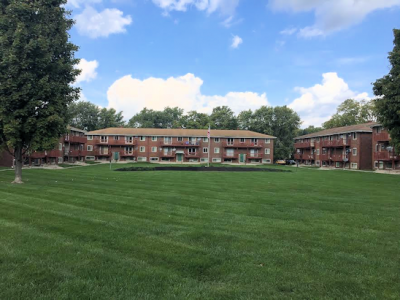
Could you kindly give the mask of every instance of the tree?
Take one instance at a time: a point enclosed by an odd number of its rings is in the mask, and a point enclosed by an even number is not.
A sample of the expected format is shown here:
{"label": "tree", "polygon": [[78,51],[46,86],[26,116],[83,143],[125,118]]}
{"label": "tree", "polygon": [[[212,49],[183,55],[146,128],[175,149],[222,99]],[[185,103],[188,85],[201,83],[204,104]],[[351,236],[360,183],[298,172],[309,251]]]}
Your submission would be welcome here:
{"label": "tree", "polygon": [[324,123],[323,126],[326,129],[345,126],[360,124],[365,123],[375,118],[375,110],[373,101],[357,101],[353,99],[348,99],[338,106],[337,111],[331,118],[331,119]]}
{"label": "tree", "polygon": [[122,111],[121,111],[117,113],[115,109],[111,108],[109,109],[103,108],[99,111],[98,118],[98,122],[97,129],[100,129],[112,127],[121,127],[125,125],[125,123],[123,119]]}
{"label": "tree", "polygon": [[377,115],[377,119],[388,131],[391,138],[391,142],[399,154],[400,150],[400,29],[394,29],[394,47],[392,52],[390,52],[388,58],[392,67],[389,74],[377,80],[373,85],[374,94],[379,97],[375,102]]}
{"label": "tree", "polygon": [[291,109],[286,106],[280,107],[274,107],[273,111],[274,114],[271,126],[272,128],[272,134],[277,137],[276,142],[274,146],[274,154],[275,158],[280,159],[284,159],[289,158],[292,154],[294,150],[293,141],[298,131],[299,127],[301,123],[299,115]]}
{"label": "tree", "polygon": [[22,172],[23,156],[26,151],[51,149],[57,141],[60,135],[66,132],[68,118],[66,112],[68,104],[79,98],[79,89],[71,85],[80,71],[74,67],[80,61],[73,56],[78,48],[73,44],[69,42],[69,31],[73,24],[73,20],[69,19],[70,12],[65,9],[66,0],[42,0],[30,1],[2,0],[0,4],[0,142],[15,158],[15,178],[14,183],[22,183]]}
{"label": "tree", "polygon": [[210,116],[211,126],[213,129],[217,129],[234,130],[238,128],[238,123],[237,119],[234,114],[234,113],[229,107],[225,106],[220,106],[214,108],[211,115]]}
{"label": "tree", "polygon": [[86,101],[81,101],[77,102],[74,102],[70,104],[68,108],[68,112],[70,120],[69,124],[77,128],[89,131],[91,131],[99,129],[99,109],[96,105]]}
{"label": "tree", "polygon": [[179,124],[181,128],[192,129],[207,129],[210,123],[210,118],[207,114],[203,113],[199,113],[195,111],[189,111],[187,115],[183,115],[181,119]]}
{"label": "tree", "polygon": [[315,133],[321,131],[325,129],[321,127],[316,127],[311,125],[308,127],[303,129],[299,129],[296,135],[299,136]]}

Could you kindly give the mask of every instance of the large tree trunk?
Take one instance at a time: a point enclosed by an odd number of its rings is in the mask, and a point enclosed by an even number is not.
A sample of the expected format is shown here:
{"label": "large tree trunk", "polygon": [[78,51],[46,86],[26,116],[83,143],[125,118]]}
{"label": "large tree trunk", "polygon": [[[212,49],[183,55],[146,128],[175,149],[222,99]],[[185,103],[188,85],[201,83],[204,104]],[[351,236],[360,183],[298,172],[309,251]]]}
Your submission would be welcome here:
{"label": "large tree trunk", "polygon": [[15,165],[15,178],[13,182],[11,183],[19,184],[23,183],[22,180],[22,167],[23,163],[22,159],[22,147],[16,147],[14,151]]}

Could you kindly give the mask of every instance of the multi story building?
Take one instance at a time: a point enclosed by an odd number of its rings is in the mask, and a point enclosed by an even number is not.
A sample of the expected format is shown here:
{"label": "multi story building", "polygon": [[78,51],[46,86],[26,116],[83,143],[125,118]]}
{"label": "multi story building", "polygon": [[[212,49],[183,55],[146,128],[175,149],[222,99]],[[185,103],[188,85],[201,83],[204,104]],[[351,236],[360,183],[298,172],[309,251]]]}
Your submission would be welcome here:
{"label": "multi story building", "polygon": [[372,144],[373,148],[372,163],[374,169],[390,169],[394,170],[396,169],[400,169],[400,154],[396,153],[395,149],[390,144],[391,139],[389,134],[387,130],[383,128],[381,124],[374,124],[372,127]]}
{"label": "multi story building", "polygon": [[57,146],[53,149],[48,151],[28,153],[25,157],[25,164],[34,165],[52,164],[56,164],[66,162],[72,163],[78,161],[84,161],[86,155],[86,151],[85,147],[86,143],[86,137],[85,135],[86,131],[75,128],[68,126],[68,133],[64,135],[60,138]]}
{"label": "multi story building", "polygon": [[223,162],[242,163],[273,163],[274,141],[275,137],[246,130],[211,130],[210,141],[207,137],[207,130],[197,129],[164,129],[142,128],[108,128],[87,133],[87,160],[104,160],[154,162],[174,162],[178,163],[189,162],[207,162],[209,153],[210,162],[219,163]]}
{"label": "multi story building", "polygon": [[329,129],[311,134],[296,137],[294,146],[296,150],[294,156],[295,160],[299,163],[324,167],[347,168],[368,170],[372,169],[372,127],[376,123],[370,122],[369,123]]}

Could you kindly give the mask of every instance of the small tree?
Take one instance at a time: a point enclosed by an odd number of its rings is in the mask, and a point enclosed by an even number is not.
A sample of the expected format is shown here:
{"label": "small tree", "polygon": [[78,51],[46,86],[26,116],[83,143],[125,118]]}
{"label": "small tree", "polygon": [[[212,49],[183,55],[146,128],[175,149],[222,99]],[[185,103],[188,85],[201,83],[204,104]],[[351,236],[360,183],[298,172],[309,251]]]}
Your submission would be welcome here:
{"label": "small tree", "polygon": [[79,72],[74,66],[80,61],[73,56],[78,48],[73,44],[69,42],[69,31],[73,24],[73,20],[69,19],[70,12],[64,9],[67,0],[39,0],[33,1],[1,0],[0,5],[0,144],[15,157],[15,178],[14,183],[22,183],[22,172],[23,156],[26,151],[52,149],[60,135],[66,132],[68,116],[67,111],[68,104],[79,98],[79,88],[71,86]]}
{"label": "small tree", "polygon": [[392,52],[390,52],[388,57],[392,67],[389,74],[378,80],[373,84],[373,90],[375,95],[380,97],[375,102],[377,116],[377,120],[389,131],[393,145],[399,153],[400,151],[400,29],[394,29],[394,47]]}

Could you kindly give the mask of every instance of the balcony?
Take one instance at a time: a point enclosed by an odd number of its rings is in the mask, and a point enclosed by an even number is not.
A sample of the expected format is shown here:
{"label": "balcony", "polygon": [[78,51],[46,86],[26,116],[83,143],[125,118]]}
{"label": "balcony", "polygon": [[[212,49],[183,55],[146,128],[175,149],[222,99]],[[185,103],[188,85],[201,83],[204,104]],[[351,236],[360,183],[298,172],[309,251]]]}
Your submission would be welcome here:
{"label": "balcony", "polygon": [[256,143],[246,142],[235,141],[232,143],[227,142],[223,143],[223,147],[226,148],[262,148],[263,146],[263,144],[259,142]]}
{"label": "balcony", "polygon": [[162,159],[162,157],[167,158],[171,158],[175,157],[175,152],[170,151],[168,152],[163,152],[159,155]]}
{"label": "balcony", "polygon": [[315,143],[314,145],[314,142],[309,141],[307,142],[299,142],[294,144],[294,147],[297,148],[310,148],[314,147]]}
{"label": "balcony", "polygon": [[374,152],[374,160],[380,161],[379,160],[383,161],[388,160],[386,161],[395,160],[399,160],[400,158],[400,154],[399,156],[396,152],[395,155],[392,155],[392,153],[388,151],[383,151],[379,152]]}
{"label": "balcony", "polygon": [[98,149],[96,150],[93,151],[93,152],[95,156],[109,156],[107,157],[111,156],[111,151],[106,151]]}
{"label": "balcony", "polygon": [[114,152],[118,152],[120,157],[131,157],[136,156],[136,151],[112,151],[114,154]]}
{"label": "balcony", "polygon": [[96,139],[95,142],[96,145],[102,145],[119,146],[130,146],[135,145],[138,143],[136,142],[138,141],[134,140],[130,143],[125,140],[125,138],[122,138],[118,140],[114,140],[113,138],[110,138],[106,141],[101,141],[100,139]]}
{"label": "balcony", "polygon": [[344,157],[342,154],[333,154],[330,156],[330,160],[336,162],[342,162]]}
{"label": "balcony", "polygon": [[198,152],[190,152],[190,153],[187,151],[186,150],[184,154],[185,158],[198,158],[200,157],[200,153]]}
{"label": "balcony", "polygon": [[76,143],[78,143],[83,144],[87,142],[87,138],[84,136],[79,136],[67,135],[69,136],[65,136],[64,139],[65,142]]}
{"label": "balcony", "polygon": [[344,139],[340,139],[338,140],[322,140],[321,142],[321,146],[324,147],[342,147],[350,145],[350,140]]}
{"label": "balcony", "polygon": [[230,159],[237,159],[237,154],[233,153],[233,154],[225,152],[223,154],[223,158]]}
{"label": "balcony", "polygon": [[200,147],[200,142],[198,141],[194,142],[186,141],[174,141],[168,142],[160,141],[159,144],[162,147]]}
{"label": "balcony", "polygon": [[374,139],[377,141],[390,141],[390,136],[388,132],[387,131],[383,131],[379,133],[374,133]]}
{"label": "balcony", "polygon": [[78,150],[80,149],[76,150],[72,149],[73,150],[68,150],[64,151],[64,155],[68,156],[72,156],[76,157],[81,156],[85,156],[87,155],[87,151],[85,150]]}
{"label": "balcony", "polygon": [[249,159],[258,159],[262,158],[262,153],[254,153],[248,152],[247,154],[246,152],[246,157]]}
{"label": "balcony", "polygon": [[320,160],[323,161],[328,161],[329,159],[329,154],[325,153],[326,154],[321,154],[320,156]]}

